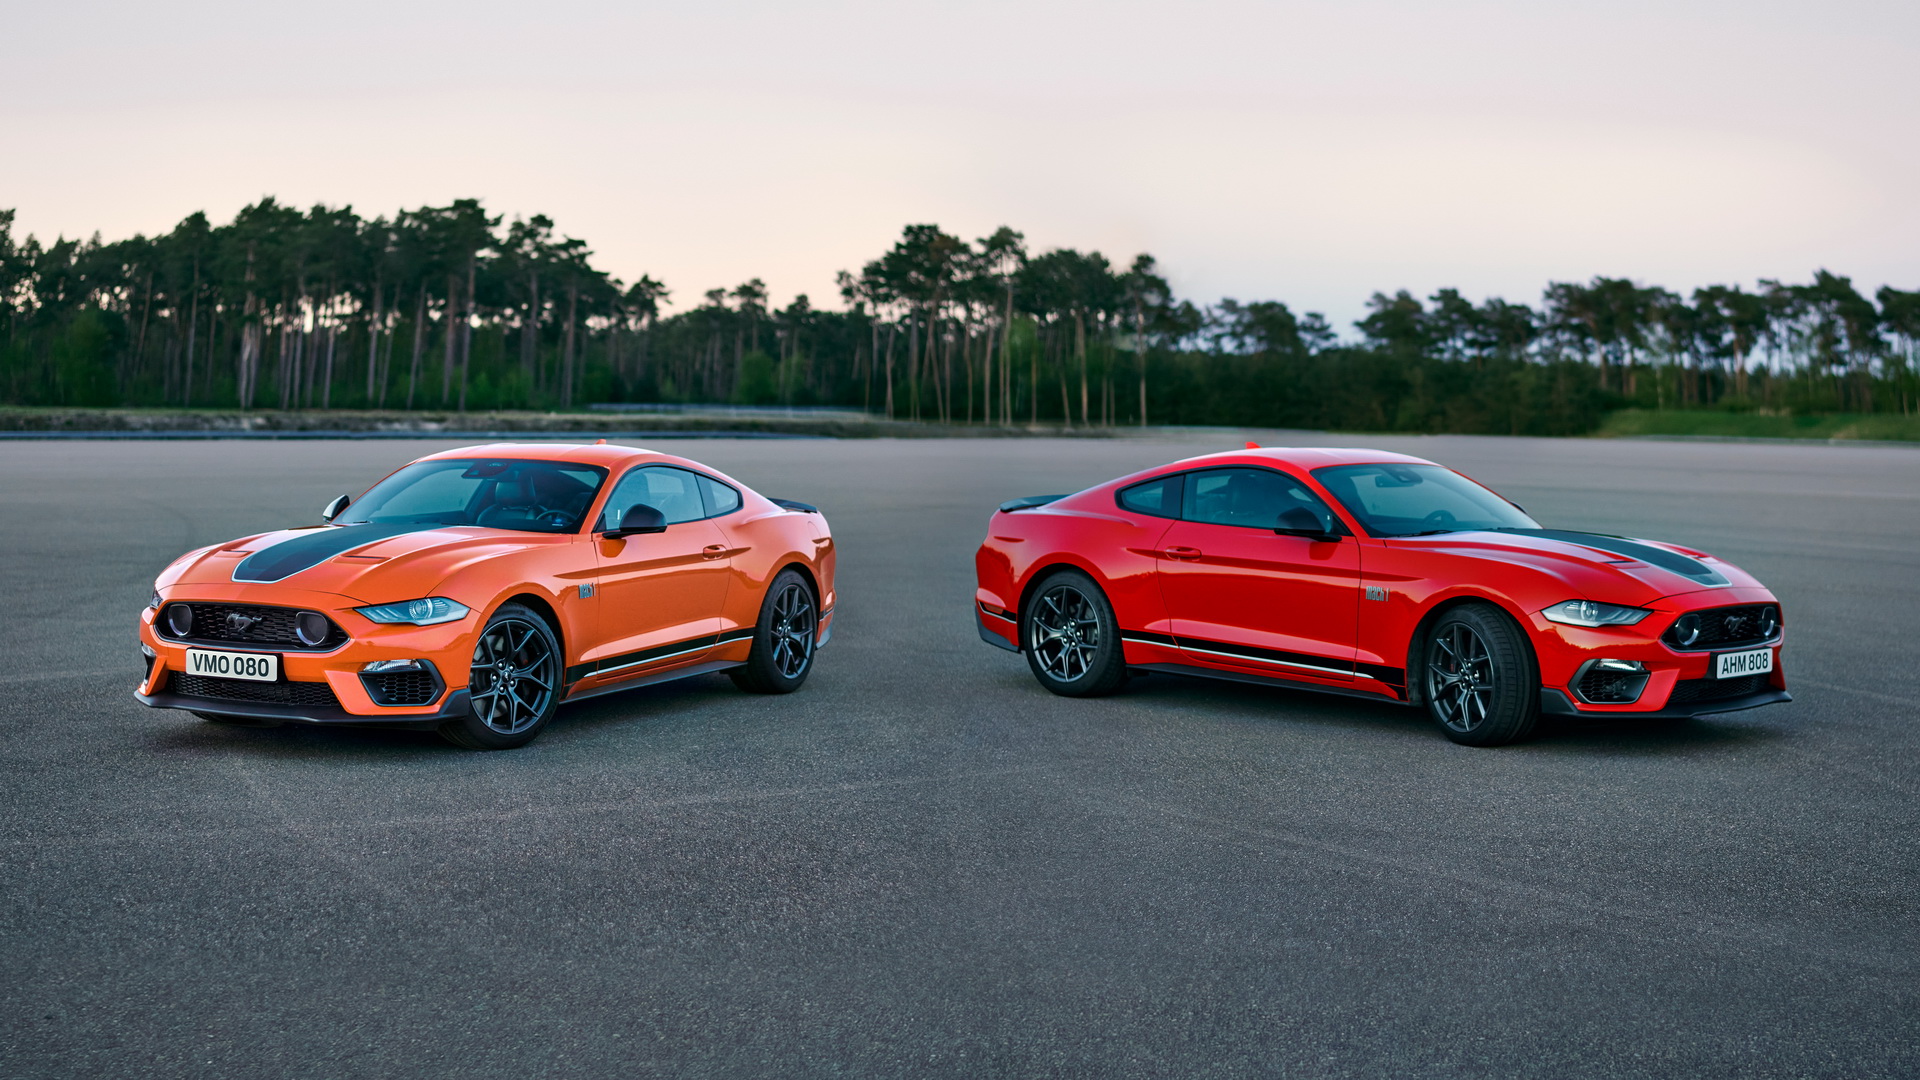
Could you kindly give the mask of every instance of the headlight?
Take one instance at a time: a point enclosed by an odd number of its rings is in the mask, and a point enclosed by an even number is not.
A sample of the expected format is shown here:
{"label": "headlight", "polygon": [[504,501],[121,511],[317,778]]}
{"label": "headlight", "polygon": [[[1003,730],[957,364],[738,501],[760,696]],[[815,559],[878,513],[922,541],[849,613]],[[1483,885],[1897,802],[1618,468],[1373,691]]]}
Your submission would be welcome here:
{"label": "headlight", "polygon": [[371,621],[383,624],[405,624],[430,625],[458,620],[470,614],[467,607],[449,599],[438,597],[432,597],[364,607],[354,609]]}
{"label": "headlight", "polygon": [[1589,627],[1636,624],[1652,613],[1648,610],[1586,600],[1569,600],[1550,606],[1542,611],[1542,615],[1552,622]]}

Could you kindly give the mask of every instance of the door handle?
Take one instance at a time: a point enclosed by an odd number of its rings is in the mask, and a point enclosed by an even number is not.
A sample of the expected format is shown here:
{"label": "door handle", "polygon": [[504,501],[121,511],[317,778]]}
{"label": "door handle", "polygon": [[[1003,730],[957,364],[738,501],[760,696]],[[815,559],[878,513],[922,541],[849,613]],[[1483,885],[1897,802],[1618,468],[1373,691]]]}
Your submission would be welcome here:
{"label": "door handle", "polygon": [[710,560],[725,557],[728,551],[727,547],[721,544],[707,545],[702,551],[703,558]]}
{"label": "door handle", "polygon": [[1165,558],[1188,561],[1199,559],[1203,554],[1200,549],[1183,546],[1170,546],[1161,553]]}

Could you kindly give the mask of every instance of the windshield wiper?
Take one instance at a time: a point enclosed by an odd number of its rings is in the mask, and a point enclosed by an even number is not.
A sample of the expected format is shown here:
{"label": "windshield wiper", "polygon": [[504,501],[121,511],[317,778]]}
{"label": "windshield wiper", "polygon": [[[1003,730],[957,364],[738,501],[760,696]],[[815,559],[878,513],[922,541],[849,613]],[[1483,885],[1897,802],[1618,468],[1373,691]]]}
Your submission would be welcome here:
{"label": "windshield wiper", "polygon": [[1402,534],[1403,537],[1418,537],[1451,533],[1463,531],[1457,528],[1446,528],[1442,529],[1434,529],[1417,532],[1409,534]]}

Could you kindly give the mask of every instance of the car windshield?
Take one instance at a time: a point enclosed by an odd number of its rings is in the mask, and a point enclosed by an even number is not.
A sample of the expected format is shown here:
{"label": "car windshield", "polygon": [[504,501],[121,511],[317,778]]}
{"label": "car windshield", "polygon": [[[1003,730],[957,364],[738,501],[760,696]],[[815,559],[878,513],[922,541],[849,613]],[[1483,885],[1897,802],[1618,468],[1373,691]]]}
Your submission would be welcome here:
{"label": "car windshield", "polygon": [[408,524],[465,526],[554,533],[576,531],[607,474],[604,468],[567,462],[472,458],[427,460],[410,464],[380,482],[334,520],[336,524]]}
{"label": "car windshield", "polygon": [[1366,464],[1322,467],[1313,471],[1314,477],[1376,537],[1413,536],[1467,530],[1494,529],[1536,529],[1541,527],[1519,508],[1483,486],[1440,466],[1423,464]]}

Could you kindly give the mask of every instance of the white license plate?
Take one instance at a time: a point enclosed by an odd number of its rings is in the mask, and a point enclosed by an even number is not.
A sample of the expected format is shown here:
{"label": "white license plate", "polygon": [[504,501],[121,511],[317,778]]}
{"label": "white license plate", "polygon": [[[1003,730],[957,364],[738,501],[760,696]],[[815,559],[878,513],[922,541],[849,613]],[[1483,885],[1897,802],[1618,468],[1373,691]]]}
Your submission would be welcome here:
{"label": "white license plate", "polygon": [[1773,652],[1771,648],[1715,654],[1714,660],[1714,677],[1718,679],[1733,678],[1768,673],[1773,670]]}
{"label": "white license plate", "polygon": [[274,654],[249,653],[188,649],[186,656],[186,674],[261,682],[278,682],[279,668],[279,657]]}

